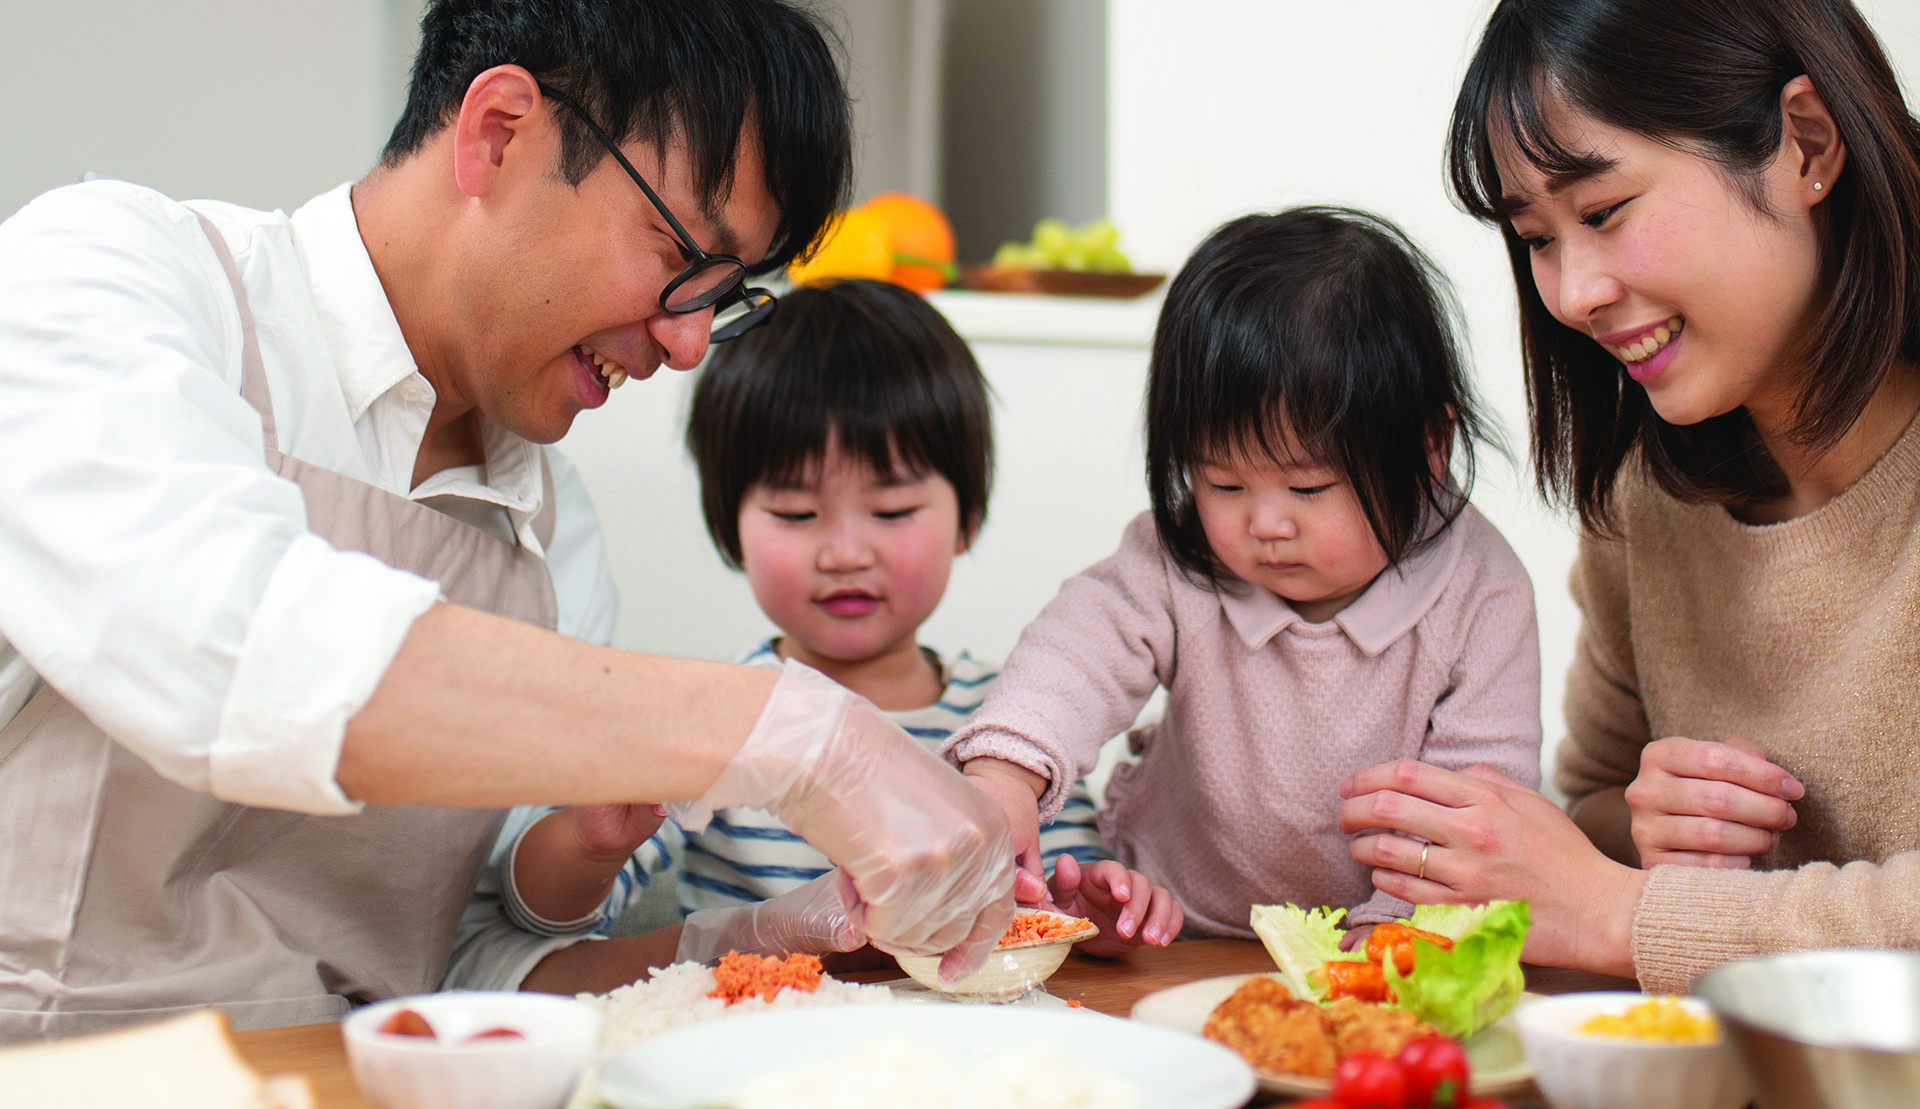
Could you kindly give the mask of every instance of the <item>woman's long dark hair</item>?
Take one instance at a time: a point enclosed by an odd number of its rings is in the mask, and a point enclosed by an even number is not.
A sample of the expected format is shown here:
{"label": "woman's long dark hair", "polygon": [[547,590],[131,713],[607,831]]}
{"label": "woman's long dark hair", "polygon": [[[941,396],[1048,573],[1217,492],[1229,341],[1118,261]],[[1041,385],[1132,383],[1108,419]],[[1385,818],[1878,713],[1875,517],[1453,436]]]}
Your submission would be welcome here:
{"label": "woman's long dark hair", "polygon": [[[1239,218],[1212,232],[1174,278],[1159,316],[1150,360],[1146,424],[1149,486],[1158,535],[1168,553],[1191,579],[1215,587],[1232,577],[1208,544],[1192,497],[1191,472],[1202,463],[1236,455],[1330,466],[1347,479],[1391,564],[1425,547],[1463,510],[1472,480],[1474,445],[1489,441],[1465,376],[1452,325],[1456,313],[1443,278],[1403,232],[1381,217],[1344,208],[1316,207]],[[1435,449],[1451,456],[1459,479],[1430,464]]]}
{"label": "woman's long dark hair", "polygon": [[1757,209],[1766,212],[1757,177],[1783,142],[1780,91],[1795,77],[1807,75],[1831,112],[1847,150],[1846,167],[1822,204],[1824,311],[1796,354],[1801,365],[1800,402],[1789,434],[1808,447],[1832,445],[1853,425],[1896,359],[1920,356],[1920,131],[1877,40],[1849,0],[1502,0],[1488,22],[1453,109],[1447,161],[1452,190],[1464,208],[1503,231],[1518,294],[1537,482],[1548,499],[1574,507],[1587,527],[1605,533],[1616,474],[1636,449],[1659,486],[1681,500],[1740,504],[1783,494],[1785,480],[1743,408],[1686,427],[1663,422],[1615,358],[1591,338],[1554,320],[1535,286],[1527,249],[1508,221],[1494,153],[1496,136],[1510,136],[1520,155],[1550,176],[1591,171],[1595,155],[1569,146],[1547,123],[1548,102],[1714,160]]}

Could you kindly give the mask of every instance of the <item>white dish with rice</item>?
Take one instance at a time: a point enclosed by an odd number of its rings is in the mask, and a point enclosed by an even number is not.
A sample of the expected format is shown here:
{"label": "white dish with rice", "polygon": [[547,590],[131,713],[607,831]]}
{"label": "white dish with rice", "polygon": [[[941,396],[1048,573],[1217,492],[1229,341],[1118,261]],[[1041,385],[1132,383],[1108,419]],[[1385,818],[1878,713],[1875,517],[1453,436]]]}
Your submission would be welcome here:
{"label": "white dish with rice", "polygon": [[1090,1107],[1121,1109],[1125,1105],[1225,1109],[1242,1105],[1255,1091],[1252,1070],[1233,1052],[1200,1038],[1089,1012],[927,1004],[855,1005],[801,1012],[767,1012],[658,1034],[614,1057],[601,1068],[597,1092],[614,1109],[701,1109],[752,1106],[742,1095],[788,1106],[831,1104],[841,1109],[869,1105],[933,1107],[982,1104],[990,1083],[999,1078],[1007,1109]]}

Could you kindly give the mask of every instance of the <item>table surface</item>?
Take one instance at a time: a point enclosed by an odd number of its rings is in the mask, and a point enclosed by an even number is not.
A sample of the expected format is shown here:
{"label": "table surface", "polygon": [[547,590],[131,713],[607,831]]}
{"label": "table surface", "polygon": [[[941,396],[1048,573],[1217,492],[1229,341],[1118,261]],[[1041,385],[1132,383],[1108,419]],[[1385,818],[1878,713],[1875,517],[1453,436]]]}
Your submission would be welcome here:
{"label": "table surface", "polygon": [[[1260,943],[1235,940],[1204,940],[1178,943],[1164,949],[1144,947],[1116,960],[1073,957],[1047,982],[1048,993],[1102,1012],[1125,1017],[1138,999],[1157,990],[1208,977],[1273,970],[1273,964]],[[330,1023],[235,1033],[233,1038],[243,1058],[267,1074],[301,1073],[314,1085],[320,1109],[371,1109],[350,1077],[339,1025]],[[1638,989],[1634,983],[1589,974],[1528,967],[1528,989],[1538,993],[1558,993],[1589,989]],[[843,976],[856,981],[877,981],[898,977],[894,972],[863,972]],[[1508,1104],[1533,1104],[1523,1097]]]}

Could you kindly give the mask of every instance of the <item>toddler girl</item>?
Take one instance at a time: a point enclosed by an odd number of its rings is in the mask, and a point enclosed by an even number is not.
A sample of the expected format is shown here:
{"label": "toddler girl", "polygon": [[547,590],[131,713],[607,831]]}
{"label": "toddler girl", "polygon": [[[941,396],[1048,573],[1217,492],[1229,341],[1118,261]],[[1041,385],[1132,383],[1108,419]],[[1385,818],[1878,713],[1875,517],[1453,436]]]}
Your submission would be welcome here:
{"label": "toddler girl", "polygon": [[1374,892],[1336,825],[1339,782],[1356,769],[1402,757],[1458,768],[1485,763],[1521,781],[1537,782],[1540,738],[1537,634],[1529,579],[1499,533],[1467,501],[1473,447],[1483,436],[1453,338],[1440,281],[1419,251],[1387,221],[1347,209],[1305,208],[1231,221],[1207,238],[1169,288],[1153,344],[1146,416],[1151,511],[1129,524],[1117,553],[1069,581],[1022,636],[985,706],[942,749],[1002,801],[1029,869],[1035,821],[1058,811],[1070,783],[1093,766],[1103,740],[1126,729],[1157,685],[1169,693],[1164,720],[1129,737],[1137,761],[1115,771],[1098,825],[1119,862],[1166,882],[1198,935],[1251,937],[1249,906],[1261,902],[1357,907],[1352,923],[1373,923],[1405,912],[1405,903]]}

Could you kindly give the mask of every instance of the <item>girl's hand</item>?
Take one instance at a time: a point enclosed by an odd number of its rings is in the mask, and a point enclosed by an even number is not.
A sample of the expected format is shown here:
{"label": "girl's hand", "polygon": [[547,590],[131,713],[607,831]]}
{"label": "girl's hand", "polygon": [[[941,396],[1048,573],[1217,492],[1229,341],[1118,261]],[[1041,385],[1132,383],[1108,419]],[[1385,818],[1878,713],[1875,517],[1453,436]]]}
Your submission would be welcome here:
{"label": "girl's hand", "polygon": [[1112,860],[1101,860],[1082,868],[1072,856],[1062,855],[1056,860],[1054,873],[1048,884],[1054,906],[1066,914],[1088,918],[1101,929],[1101,935],[1075,946],[1083,955],[1117,956],[1143,943],[1164,947],[1174,941],[1184,924],[1184,911],[1167,889],[1153,885],[1145,875]]}
{"label": "girl's hand", "polygon": [[1412,903],[1474,903],[1497,899],[1529,900],[1533,923],[1523,955],[1528,962],[1589,970],[1632,978],[1632,918],[1647,877],[1644,872],[1616,863],[1602,855],[1565,813],[1545,797],[1484,766],[1459,773],[1405,759],[1364,769],[1341,784],[1340,829],[1356,836],[1349,847],[1355,860],[1373,868],[1374,886]]}
{"label": "girl's hand", "polygon": [[988,756],[967,761],[962,769],[967,780],[989,796],[1005,815],[1015,850],[1017,868],[1014,889],[1016,902],[1028,905],[1039,904],[1047,895],[1039,844],[1037,801],[1047,786],[1046,779],[1016,764]]}
{"label": "girl's hand", "polygon": [[1781,833],[1795,826],[1798,818],[1791,803],[1804,796],[1804,788],[1792,774],[1766,759],[1760,746],[1738,736],[1720,744],[1670,736],[1645,746],[1639,774],[1624,792],[1632,815],[1631,832],[1643,869],[1662,864],[1733,868],[1751,867],[1753,857],[1777,845]]}
{"label": "girl's hand", "polygon": [[660,827],[666,814],[665,806],[654,804],[625,804],[612,803],[573,806],[565,810],[575,841],[590,859],[620,859],[622,863]]}

